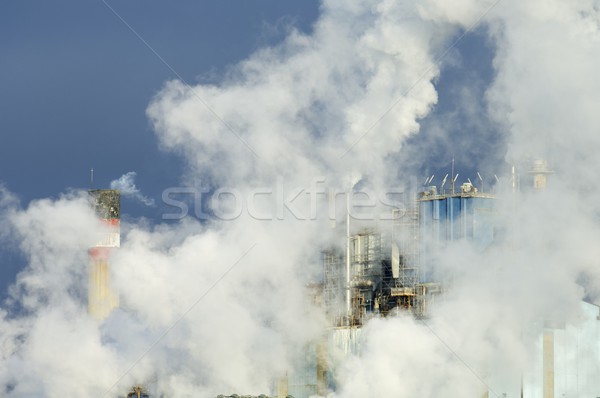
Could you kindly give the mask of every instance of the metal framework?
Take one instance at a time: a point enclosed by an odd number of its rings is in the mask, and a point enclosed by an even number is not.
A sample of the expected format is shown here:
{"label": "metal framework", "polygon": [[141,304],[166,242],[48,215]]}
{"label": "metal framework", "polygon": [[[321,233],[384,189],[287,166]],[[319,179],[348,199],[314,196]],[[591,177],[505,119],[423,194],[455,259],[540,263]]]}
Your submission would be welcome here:
{"label": "metal framework", "polygon": [[342,325],[345,312],[344,305],[345,282],[344,267],[344,258],[337,250],[325,250],[322,254],[324,276],[323,285],[324,285],[323,292],[326,313],[332,325],[337,326]]}
{"label": "metal framework", "polygon": [[381,285],[383,277],[383,272],[382,259],[383,259],[381,234],[371,231],[366,230],[351,237],[351,286],[352,308],[351,325],[358,325],[363,324],[368,313],[373,313],[376,306],[376,291]]}
{"label": "metal framework", "polygon": [[[350,268],[349,283],[347,282],[346,269],[346,258],[338,250],[327,250],[322,253],[324,278],[324,285],[323,292],[326,312],[333,326],[355,326],[363,324],[367,314],[373,312],[376,306],[376,289],[380,287],[383,276],[383,269],[382,262],[384,257],[382,252],[381,235],[370,231],[364,231],[349,238]],[[350,311],[345,308],[346,294],[350,290]]]}
{"label": "metal framework", "polygon": [[[394,311],[405,310],[417,317],[426,317],[429,297],[440,292],[440,284],[424,281],[421,269],[421,248],[420,217],[418,203],[415,197],[406,211],[394,212],[391,239],[385,239],[381,233],[368,229],[349,237],[347,255],[342,254],[342,250],[329,250],[322,253],[324,278],[323,283],[323,299],[330,324],[335,327],[354,326],[361,326],[369,316],[381,315],[385,316]],[[345,308],[347,291],[350,291],[349,311]],[[346,272],[348,254],[350,258],[348,283]]]}
{"label": "metal framework", "polygon": [[390,291],[390,296],[398,308],[408,310],[412,312],[417,316],[421,316],[424,298],[422,289],[418,287],[421,280],[419,251],[420,253],[419,216],[418,208],[413,200],[409,208],[402,213],[398,212],[394,212],[394,219],[393,230],[394,240],[393,244],[397,244],[398,249],[397,258],[393,258],[393,262],[397,262],[397,277],[393,286]]}

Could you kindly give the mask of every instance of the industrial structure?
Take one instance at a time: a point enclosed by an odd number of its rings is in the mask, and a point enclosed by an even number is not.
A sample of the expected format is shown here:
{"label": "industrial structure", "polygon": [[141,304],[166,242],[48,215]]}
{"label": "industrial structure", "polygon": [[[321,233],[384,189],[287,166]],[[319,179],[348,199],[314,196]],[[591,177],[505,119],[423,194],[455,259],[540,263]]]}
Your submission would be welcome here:
{"label": "industrial structure", "polygon": [[[568,324],[562,320],[546,320],[539,323],[538,328],[538,339],[534,348],[535,360],[529,372],[524,373],[521,390],[524,397],[560,398],[565,397],[600,397],[600,381],[597,377],[600,373],[600,308],[596,305],[582,301],[580,307],[582,318],[578,325]],[[512,390],[517,392],[518,388]]]}
{"label": "industrial structure", "polygon": [[429,188],[420,194],[418,215],[419,221],[419,258],[418,263],[422,271],[421,276],[421,283],[443,282],[444,276],[437,274],[437,266],[444,249],[453,242],[464,241],[468,242],[479,251],[485,250],[494,241],[494,208],[495,198],[493,194],[481,192],[469,182],[461,185],[458,192],[438,194],[435,186]]}
{"label": "industrial structure", "polygon": [[[478,190],[469,180],[455,189],[453,177],[449,191],[428,184],[422,192],[410,196],[405,208],[393,211],[391,228],[385,232],[375,229],[362,229],[351,232],[349,215],[346,222],[345,243],[322,251],[323,280],[308,287],[312,302],[322,307],[328,319],[329,327],[320,340],[306,346],[304,354],[285,375],[276,378],[270,396],[220,395],[216,398],[303,398],[326,396],[337,388],[336,375],[340,364],[346,356],[360,354],[363,343],[363,326],[372,318],[408,313],[419,319],[427,319],[430,307],[451,283],[450,276],[438,271],[445,251],[457,242],[462,242],[481,252],[494,244],[496,229],[495,195]],[[540,398],[600,396],[600,307],[581,301],[582,322],[578,325],[570,325],[560,320],[543,320],[532,326],[540,337],[533,348],[534,361],[532,368],[510,381],[500,381],[503,397]],[[90,249],[91,266],[90,277],[90,314],[103,320],[119,303],[109,286],[110,251],[119,246],[119,192],[110,190],[89,191],[97,214],[106,225],[108,231],[99,244]],[[547,177],[553,173],[545,161],[535,161],[530,172],[535,190],[543,190],[547,184]],[[133,387],[127,398],[148,398],[147,393],[141,387]],[[513,192],[519,183],[513,166],[511,181]],[[485,373],[485,380],[496,387],[494,373]],[[482,388],[482,397],[498,396],[494,391],[487,392]]]}
{"label": "industrial structure", "polygon": [[[323,252],[323,305],[330,322],[330,328],[325,342],[326,362],[319,367],[324,370],[328,390],[335,390],[336,355],[360,354],[362,342],[362,326],[370,317],[380,317],[406,310],[418,318],[427,318],[428,307],[450,283],[448,275],[438,272],[438,265],[443,262],[444,251],[456,242],[466,242],[481,253],[494,244],[496,219],[494,194],[479,191],[469,180],[454,190],[455,176],[448,192],[429,185],[409,203],[406,209],[394,213],[394,224],[389,237],[375,230],[364,230],[346,237],[346,254],[340,249],[329,249]],[[600,309],[597,305],[581,301],[582,318],[579,324],[569,324],[562,320],[542,320],[531,326],[539,337],[535,346],[531,348],[534,361],[532,367],[509,382],[497,380],[495,374],[487,374],[490,384],[501,386],[502,396],[527,398],[590,397],[600,396],[600,316]],[[536,191],[544,190],[552,171],[545,160],[536,160],[528,173],[532,176],[532,188]],[[313,368],[303,377],[318,386],[318,375]],[[513,166],[511,182],[513,193],[519,189],[518,177]],[[495,392],[482,392],[483,396],[495,396]],[[302,398],[310,395],[297,395]]]}
{"label": "industrial structure", "polygon": [[[316,393],[321,397],[336,389],[336,374],[340,359],[352,354],[360,354],[363,341],[362,327],[371,317],[383,317],[406,311],[418,318],[427,318],[429,307],[443,291],[451,285],[451,276],[438,271],[438,265],[444,261],[444,251],[457,242],[464,242],[482,253],[495,242],[497,225],[494,194],[479,191],[469,180],[454,190],[455,177],[448,192],[429,185],[410,201],[405,209],[394,212],[392,229],[387,234],[373,229],[364,229],[352,234],[347,226],[344,246],[324,250],[322,254],[323,274],[321,296],[316,302],[321,302],[330,324],[326,337],[308,350],[312,364],[298,367],[295,374],[288,375],[285,385],[289,389],[295,384],[296,398],[307,398]],[[514,378],[511,382],[497,380],[493,373],[485,376],[492,385],[501,385],[502,396],[523,398],[594,397],[600,396],[600,312],[600,308],[594,304],[581,301],[582,320],[578,325],[568,324],[563,320],[542,320],[533,326],[540,340],[531,348],[534,361],[532,368]],[[532,188],[540,192],[546,187],[549,174],[553,174],[546,161],[537,160],[529,172],[533,177]],[[514,191],[519,186],[514,167],[511,182]],[[495,396],[491,389],[489,393],[482,391],[483,396]],[[314,288],[312,294],[319,294]]]}
{"label": "industrial structure", "polygon": [[[96,216],[100,222],[99,232],[96,244],[88,249],[89,261],[88,312],[92,317],[100,321],[106,319],[114,309],[120,305],[118,296],[111,286],[110,270],[111,266],[110,258],[113,251],[120,247],[120,191],[112,189],[94,189],[88,191],[90,204]],[[150,398],[149,392],[143,387],[138,385],[131,388],[125,397],[130,398]]]}
{"label": "industrial structure", "polygon": [[325,396],[329,392],[336,389],[336,369],[339,359],[351,354],[359,354],[362,346],[362,327],[370,318],[390,316],[402,312],[409,313],[418,318],[427,318],[429,306],[443,290],[446,281],[444,276],[436,272],[437,256],[454,241],[466,241],[482,251],[494,241],[494,195],[481,192],[469,181],[454,189],[454,177],[449,192],[443,191],[443,183],[439,194],[436,186],[428,186],[422,193],[409,195],[404,209],[398,209],[393,212],[391,229],[385,233],[375,229],[364,229],[351,233],[349,215],[346,220],[345,247],[329,248],[322,252],[323,278],[320,290],[312,289],[311,294],[321,296],[314,301],[322,304],[330,326],[325,338],[307,349],[306,363],[299,366],[278,384],[277,397],[284,398],[287,393],[293,391],[297,398],[307,398],[314,395]]}
{"label": "industrial structure", "polygon": [[88,306],[88,313],[97,320],[104,320],[119,304],[118,297],[111,287],[110,280],[110,256],[112,251],[120,246],[120,194],[118,190],[106,190],[99,189],[88,191],[91,205],[102,224],[102,229],[96,245],[88,249],[90,262],[89,269]]}
{"label": "industrial structure", "polygon": [[[120,246],[120,191],[112,189],[96,189],[88,191],[90,204],[101,225],[96,244],[88,250],[89,260],[88,313],[94,318],[101,321],[107,318],[113,310],[119,306],[119,300],[118,296],[111,286],[110,270],[111,266],[110,258],[113,251]],[[131,388],[126,397],[131,398],[150,398],[149,392],[143,387],[138,385]]]}
{"label": "industrial structure", "polygon": [[343,255],[340,249],[329,249],[322,252],[323,272],[323,300],[326,312],[333,327],[349,327],[360,326],[372,316],[383,316],[403,310],[408,311],[417,317],[427,316],[427,302],[441,292],[443,277],[436,274],[436,257],[451,241],[467,241],[482,251],[494,241],[494,198],[492,194],[480,192],[469,182],[463,184],[458,192],[438,193],[436,186],[431,186],[414,198],[403,211],[394,211],[392,231],[388,236],[375,230],[364,230],[347,237],[347,255]]}
{"label": "industrial structure", "polygon": [[[493,245],[496,238],[496,200],[493,194],[480,191],[469,181],[454,189],[454,178],[448,192],[429,185],[420,193],[412,197],[405,209],[394,211],[393,226],[387,233],[373,229],[362,229],[351,234],[349,225],[346,226],[345,244],[322,251],[323,280],[318,286],[314,285],[309,288],[314,302],[323,307],[329,322],[329,328],[321,340],[306,348],[305,355],[292,371],[277,380],[273,392],[275,398],[285,398],[290,394],[297,398],[308,398],[314,396],[326,396],[337,388],[336,376],[340,363],[346,356],[360,354],[363,343],[362,327],[370,318],[388,316],[402,312],[409,313],[418,318],[426,319],[430,305],[451,285],[451,276],[438,272],[438,265],[444,261],[444,252],[457,242],[462,242],[481,252]],[[534,359],[531,368],[509,380],[493,373],[481,371],[489,385],[495,386],[495,391],[482,389],[482,397],[502,396],[528,398],[595,397],[600,395],[600,306],[581,301],[581,323],[574,325],[561,320],[542,320],[531,326],[538,338],[530,353]],[[545,161],[536,161],[531,170],[533,190],[540,191],[546,187],[547,177],[553,173]],[[511,182],[513,190],[519,186],[514,167]]]}

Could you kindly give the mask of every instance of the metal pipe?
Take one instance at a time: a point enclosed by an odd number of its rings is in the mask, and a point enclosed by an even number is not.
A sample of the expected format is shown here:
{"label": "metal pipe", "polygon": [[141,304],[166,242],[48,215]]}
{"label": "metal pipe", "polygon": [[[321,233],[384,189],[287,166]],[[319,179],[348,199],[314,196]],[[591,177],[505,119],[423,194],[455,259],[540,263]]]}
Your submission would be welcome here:
{"label": "metal pipe", "polygon": [[514,164],[511,168],[512,190],[513,193],[516,192],[516,180],[515,167]]}
{"label": "metal pipe", "polygon": [[350,278],[350,196],[352,191],[351,187],[347,195],[347,199],[346,203],[347,207],[346,228],[346,239],[347,237],[346,246],[346,314],[349,318],[351,315]]}

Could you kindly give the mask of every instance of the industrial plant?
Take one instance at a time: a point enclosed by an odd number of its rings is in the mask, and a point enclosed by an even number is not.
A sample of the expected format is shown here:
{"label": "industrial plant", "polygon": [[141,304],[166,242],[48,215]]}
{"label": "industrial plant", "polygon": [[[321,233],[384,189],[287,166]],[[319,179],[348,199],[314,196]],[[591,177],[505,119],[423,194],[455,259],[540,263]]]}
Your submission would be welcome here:
{"label": "industrial plant", "polygon": [[[477,251],[483,252],[494,243],[497,212],[495,195],[479,189],[469,180],[455,189],[456,176],[452,177],[450,190],[444,191],[447,175],[440,188],[430,185],[411,199],[405,209],[394,211],[392,229],[386,233],[373,229],[365,229],[351,233],[351,219],[347,218],[345,245],[322,251],[323,281],[312,291],[328,316],[329,328],[323,340],[307,348],[307,361],[278,381],[275,390],[277,398],[284,398],[289,394],[297,398],[324,396],[337,390],[336,369],[342,357],[360,354],[362,342],[362,327],[370,318],[391,316],[401,313],[409,313],[417,319],[427,320],[429,307],[452,285],[448,277],[437,272],[437,266],[441,260],[437,255],[456,242],[466,242]],[[600,348],[597,341],[600,336],[600,310],[597,305],[581,301],[581,309],[587,319],[578,326],[568,325],[562,320],[542,320],[531,328],[539,329],[539,342],[534,348],[536,359],[534,367],[502,388],[502,397],[541,398],[567,397],[569,391],[577,391],[579,396],[599,396],[600,383],[596,380],[600,364]],[[533,191],[542,191],[546,188],[548,176],[553,174],[545,160],[536,160],[528,173],[531,177]],[[513,192],[519,190],[520,181],[513,166],[511,180]],[[498,396],[498,393],[482,386],[481,397]],[[582,391],[580,385],[591,386],[596,389]]]}
{"label": "industrial plant", "polygon": [[311,353],[312,363],[307,363],[296,373],[292,372],[282,381],[278,382],[278,398],[285,398],[288,393],[297,398],[307,398],[311,396],[325,396],[336,389],[336,358],[359,353],[362,341],[361,328],[369,319],[408,313],[419,319],[427,318],[429,307],[444,290],[445,281],[436,274],[436,259],[430,256],[455,241],[469,241],[482,250],[493,242],[494,195],[480,191],[469,181],[454,189],[456,176],[451,179],[451,187],[447,192],[432,185],[428,186],[420,193],[412,195],[404,209],[397,209],[393,213],[391,230],[386,233],[373,229],[365,229],[351,234],[351,218],[347,216],[345,252],[337,248],[325,249],[322,254],[323,280],[317,294],[329,321],[330,327],[324,340],[306,349]]}
{"label": "industrial plant", "polygon": [[[274,376],[270,398],[306,398],[327,395],[337,390],[337,368],[346,356],[359,354],[363,343],[362,328],[371,318],[411,314],[415,319],[427,320],[430,308],[452,284],[447,275],[438,272],[439,254],[456,242],[467,243],[480,252],[487,250],[495,241],[497,213],[495,195],[475,186],[470,180],[455,188],[456,176],[451,177],[450,189],[444,190],[447,175],[440,187],[428,183],[420,193],[411,195],[404,208],[393,210],[391,228],[384,230],[360,227],[358,231],[352,231],[352,219],[347,215],[345,240],[336,247],[322,248],[322,280],[307,287],[307,292],[326,315],[329,326],[321,340],[305,347],[305,356],[284,375]],[[581,309],[587,318],[578,326],[568,325],[562,320],[541,320],[538,326],[540,339],[535,349],[537,361],[532,369],[504,388],[506,397],[539,398],[565,397],[565,391],[579,391],[580,380],[586,380],[585,385],[600,387],[596,381],[600,359],[598,340],[600,333],[600,313],[597,305],[581,301]],[[120,246],[120,196],[117,190],[90,190],[89,194],[93,208],[104,228],[98,243],[89,250],[90,261],[88,302],[90,315],[99,320],[105,319],[120,303],[110,284],[110,253]],[[543,191],[552,172],[545,161],[535,161],[528,173],[533,181],[532,190]],[[138,398],[153,396],[141,387],[133,387],[126,397]],[[519,190],[519,182],[513,167],[511,182],[513,191]],[[216,398],[246,398],[250,395],[220,395]],[[482,387],[481,396],[497,396]],[[595,390],[577,396],[597,396],[599,390]]]}

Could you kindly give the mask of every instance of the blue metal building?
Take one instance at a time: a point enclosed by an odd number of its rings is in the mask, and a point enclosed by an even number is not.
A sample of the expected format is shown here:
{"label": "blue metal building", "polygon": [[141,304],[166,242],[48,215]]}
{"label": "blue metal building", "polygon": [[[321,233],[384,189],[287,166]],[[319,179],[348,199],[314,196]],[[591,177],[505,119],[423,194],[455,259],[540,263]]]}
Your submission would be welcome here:
{"label": "blue metal building", "polygon": [[494,241],[494,196],[487,193],[480,193],[471,183],[465,183],[460,188],[459,192],[451,194],[438,194],[434,186],[421,194],[419,201],[420,258],[424,273],[423,277],[427,282],[428,275],[434,267],[435,257],[443,255],[444,249],[449,242],[464,241],[474,245],[478,250],[483,250]]}

